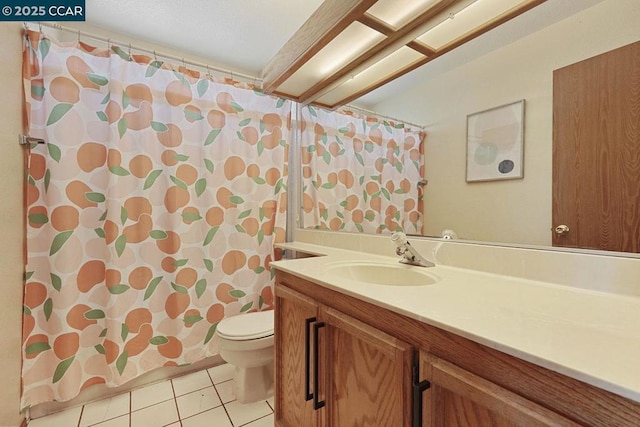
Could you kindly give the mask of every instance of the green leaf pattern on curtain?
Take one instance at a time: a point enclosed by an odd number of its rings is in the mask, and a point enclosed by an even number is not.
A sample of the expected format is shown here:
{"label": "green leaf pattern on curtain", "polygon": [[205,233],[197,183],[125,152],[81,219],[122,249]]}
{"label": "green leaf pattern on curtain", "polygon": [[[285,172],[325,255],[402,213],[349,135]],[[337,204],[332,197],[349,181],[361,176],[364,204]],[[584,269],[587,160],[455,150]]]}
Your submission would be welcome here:
{"label": "green leaf pattern on curtain", "polygon": [[422,179],[424,166],[422,150],[423,132],[414,130],[401,123],[383,121],[369,117],[360,117],[351,112],[334,112],[309,106],[302,108],[302,130],[301,143],[303,199],[303,223],[305,228],[326,229],[341,231],[373,233],[390,233],[401,230],[410,234],[422,234],[422,193],[416,184]]}
{"label": "green leaf pattern on curtain", "polygon": [[115,48],[110,52],[79,44],[76,48],[64,47],[38,33],[29,30],[24,69],[26,112],[31,136],[44,138],[47,143],[31,147],[27,181],[27,277],[25,285],[23,336],[23,407],[52,400],[64,401],[75,397],[83,388],[100,383],[115,387],[157,367],[189,364],[218,353],[213,334],[221,318],[273,307],[272,276],[269,266],[274,256],[273,243],[284,240],[286,142],[289,135],[290,102],[258,93],[246,85],[207,78],[192,70],[174,71],[170,65]]}

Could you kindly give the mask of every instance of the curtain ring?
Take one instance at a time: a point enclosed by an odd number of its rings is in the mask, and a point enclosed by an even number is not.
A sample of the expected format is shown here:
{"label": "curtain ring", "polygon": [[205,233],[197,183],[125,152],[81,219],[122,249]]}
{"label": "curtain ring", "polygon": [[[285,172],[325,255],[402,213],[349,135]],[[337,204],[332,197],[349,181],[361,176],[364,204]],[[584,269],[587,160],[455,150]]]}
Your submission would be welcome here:
{"label": "curtain ring", "polygon": [[42,33],[42,25],[39,21],[38,25],[39,27],[39,32]]}
{"label": "curtain ring", "polygon": [[156,52],[157,51],[153,50],[154,60],[156,63],[158,62]]}
{"label": "curtain ring", "polygon": [[131,48],[132,50],[131,45],[131,43],[129,43],[129,47],[128,52],[129,57],[131,57]]}
{"label": "curtain ring", "polygon": [[79,29],[78,32],[77,42],[80,43],[81,39],[80,41],[81,37],[81,32]]}
{"label": "curtain ring", "polygon": [[184,57],[183,56],[182,60],[183,69],[184,67],[186,71],[187,66],[186,68],[186,63]]}
{"label": "curtain ring", "polygon": [[207,71],[207,76],[208,78],[212,78],[212,77],[209,65],[207,63],[206,67]]}
{"label": "curtain ring", "polygon": [[111,47],[110,36],[107,40],[107,50],[111,50]]}

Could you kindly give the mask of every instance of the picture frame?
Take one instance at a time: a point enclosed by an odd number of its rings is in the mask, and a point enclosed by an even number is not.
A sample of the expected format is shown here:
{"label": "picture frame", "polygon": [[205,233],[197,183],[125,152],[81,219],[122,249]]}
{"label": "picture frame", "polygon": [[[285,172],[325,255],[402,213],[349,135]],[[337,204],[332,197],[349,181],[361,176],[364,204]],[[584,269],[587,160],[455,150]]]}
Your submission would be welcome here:
{"label": "picture frame", "polygon": [[524,175],[524,133],[525,99],[467,115],[466,178],[466,182],[480,182],[515,179],[522,179]]}

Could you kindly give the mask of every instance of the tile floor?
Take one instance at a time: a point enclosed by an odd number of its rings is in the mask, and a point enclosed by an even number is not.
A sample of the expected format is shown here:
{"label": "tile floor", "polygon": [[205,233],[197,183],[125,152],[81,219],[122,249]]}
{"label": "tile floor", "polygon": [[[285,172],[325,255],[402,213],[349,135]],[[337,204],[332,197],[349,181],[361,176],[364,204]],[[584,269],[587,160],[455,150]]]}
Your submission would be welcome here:
{"label": "tile floor", "polygon": [[161,427],[274,427],[273,398],[244,406],[236,401],[232,391],[232,377],[234,368],[226,364],[219,366],[166,381],[135,389],[130,392],[44,417],[32,420],[28,423],[29,427]]}

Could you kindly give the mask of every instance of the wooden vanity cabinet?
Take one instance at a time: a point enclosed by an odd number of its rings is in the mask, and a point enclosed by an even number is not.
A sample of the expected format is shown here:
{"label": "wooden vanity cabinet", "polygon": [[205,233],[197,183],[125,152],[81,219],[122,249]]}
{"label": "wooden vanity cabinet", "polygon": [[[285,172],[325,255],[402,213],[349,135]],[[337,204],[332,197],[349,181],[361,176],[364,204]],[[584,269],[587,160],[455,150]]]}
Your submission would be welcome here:
{"label": "wooden vanity cabinet", "polygon": [[[275,292],[276,300],[276,372],[275,425],[281,427],[422,426],[427,427],[474,426],[640,426],[640,404],[609,392],[525,361],[416,320],[281,271],[277,271]],[[318,340],[318,383],[313,380],[314,330]],[[305,389],[305,374],[309,375],[309,389],[312,394],[317,383],[317,400],[325,405],[314,411],[314,402]],[[421,393],[414,393],[419,384],[425,386]]]}
{"label": "wooden vanity cabinet", "polygon": [[333,309],[322,307],[319,318],[326,326],[324,343],[320,343],[322,376],[320,381],[319,396],[324,396],[327,410],[327,426],[390,426],[407,427],[411,426],[411,370],[413,355],[413,350],[410,345],[361,322],[345,314]]}
{"label": "wooden vanity cabinet", "polygon": [[310,388],[310,365],[309,330],[310,324],[307,320],[317,319],[319,306],[310,298],[299,293],[276,285],[275,296],[276,300],[275,321],[275,383],[276,387],[275,396],[275,425],[280,426],[303,426],[314,427],[322,425],[322,421],[318,419],[319,414],[313,409],[313,402],[307,399]]}
{"label": "wooden vanity cabinet", "polygon": [[525,427],[548,426],[578,426],[580,425],[560,415],[455,365],[426,352],[420,352],[420,375],[429,382],[429,387],[423,392],[422,426],[481,426],[504,427],[521,426]]}
{"label": "wooden vanity cabinet", "polygon": [[390,426],[411,427],[411,369],[413,358],[413,348],[408,344],[363,323],[337,310],[317,304],[306,296],[282,286],[276,286],[276,426]]}

